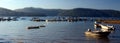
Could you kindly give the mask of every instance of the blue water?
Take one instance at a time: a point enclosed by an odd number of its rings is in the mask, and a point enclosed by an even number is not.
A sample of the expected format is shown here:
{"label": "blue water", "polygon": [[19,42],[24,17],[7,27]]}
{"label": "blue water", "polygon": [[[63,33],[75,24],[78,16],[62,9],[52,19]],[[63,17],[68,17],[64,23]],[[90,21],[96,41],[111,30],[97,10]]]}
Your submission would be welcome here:
{"label": "blue water", "polygon": [[[71,22],[37,22],[26,20],[21,20],[17,21],[1,21],[0,24],[0,43],[120,43],[120,33],[119,35],[120,31],[120,25],[118,24],[107,24],[110,25],[114,25],[116,29],[116,31],[111,33],[107,38],[96,38],[86,37],[84,34],[84,33],[88,28],[93,29],[93,23],[95,22],[91,21],[87,21]],[[42,27],[38,29],[27,29],[28,26],[41,26],[39,25],[44,25],[47,27]]]}

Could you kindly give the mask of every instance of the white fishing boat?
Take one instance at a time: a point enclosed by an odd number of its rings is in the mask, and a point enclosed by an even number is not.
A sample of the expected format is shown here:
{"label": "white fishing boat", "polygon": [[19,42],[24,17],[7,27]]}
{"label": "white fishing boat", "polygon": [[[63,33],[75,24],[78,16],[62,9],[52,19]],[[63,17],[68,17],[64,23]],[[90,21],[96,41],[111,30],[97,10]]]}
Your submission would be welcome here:
{"label": "white fishing boat", "polygon": [[103,36],[107,36],[112,32],[106,31],[91,31],[89,28],[88,31],[85,32],[86,35],[95,36],[101,36],[99,37]]}
{"label": "white fishing boat", "polygon": [[96,28],[100,28],[102,32],[103,31],[111,31],[115,30],[114,26],[104,25],[99,23],[95,21],[94,24],[95,29]]}
{"label": "white fishing boat", "polygon": [[112,26],[110,26],[106,25],[108,26],[102,25],[101,26],[101,30],[104,31],[109,31],[114,30],[116,29]]}

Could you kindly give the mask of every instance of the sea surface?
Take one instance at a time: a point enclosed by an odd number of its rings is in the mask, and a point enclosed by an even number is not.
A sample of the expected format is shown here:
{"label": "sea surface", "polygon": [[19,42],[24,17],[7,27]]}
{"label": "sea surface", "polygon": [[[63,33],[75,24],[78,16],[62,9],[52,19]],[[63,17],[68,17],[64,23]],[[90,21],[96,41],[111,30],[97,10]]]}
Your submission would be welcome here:
{"label": "sea surface", "polygon": [[[65,21],[67,22],[36,22],[28,20],[31,18],[29,18],[25,20],[11,21],[0,21],[0,43],[120,43],[120,24],[106,24],[109,25],[113,25],[116,29],[115,31],[111,33],[108,37],[104,38],[98,38],[86,37],[84,33],[86,31],[88,30],[86,29],[94,29],[94,21],[86,21],[70,22]],[[27,29],[27,27],[32,26],[41,26],[39,25],[44,25],[47,27],[43,27],[36,29]]]}

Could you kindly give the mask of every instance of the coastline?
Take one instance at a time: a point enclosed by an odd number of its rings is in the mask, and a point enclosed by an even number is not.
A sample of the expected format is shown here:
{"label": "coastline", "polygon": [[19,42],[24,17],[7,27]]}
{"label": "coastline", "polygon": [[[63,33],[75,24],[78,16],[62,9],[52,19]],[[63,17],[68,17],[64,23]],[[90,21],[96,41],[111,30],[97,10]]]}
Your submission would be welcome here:
{"label": "coastline", "polygon": [[111,24],[120,24],[120,20],[101,20],[100,22]]}

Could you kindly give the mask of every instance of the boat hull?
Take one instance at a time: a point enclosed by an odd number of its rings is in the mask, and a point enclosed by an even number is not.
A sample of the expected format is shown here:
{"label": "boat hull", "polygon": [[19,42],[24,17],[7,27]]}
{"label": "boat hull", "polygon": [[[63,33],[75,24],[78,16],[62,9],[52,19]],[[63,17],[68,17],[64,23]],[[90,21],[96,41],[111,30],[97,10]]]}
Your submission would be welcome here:
{"label": "boat hull", "polygon": [[107,36],[112,32],[87,32],[89,31],[85,32],[86,35],[95,36]]}
{"label": "boat hull", "polygon": [[39,26],[30,26],[32,27],[27,27],[27,29],[39,29]]}

